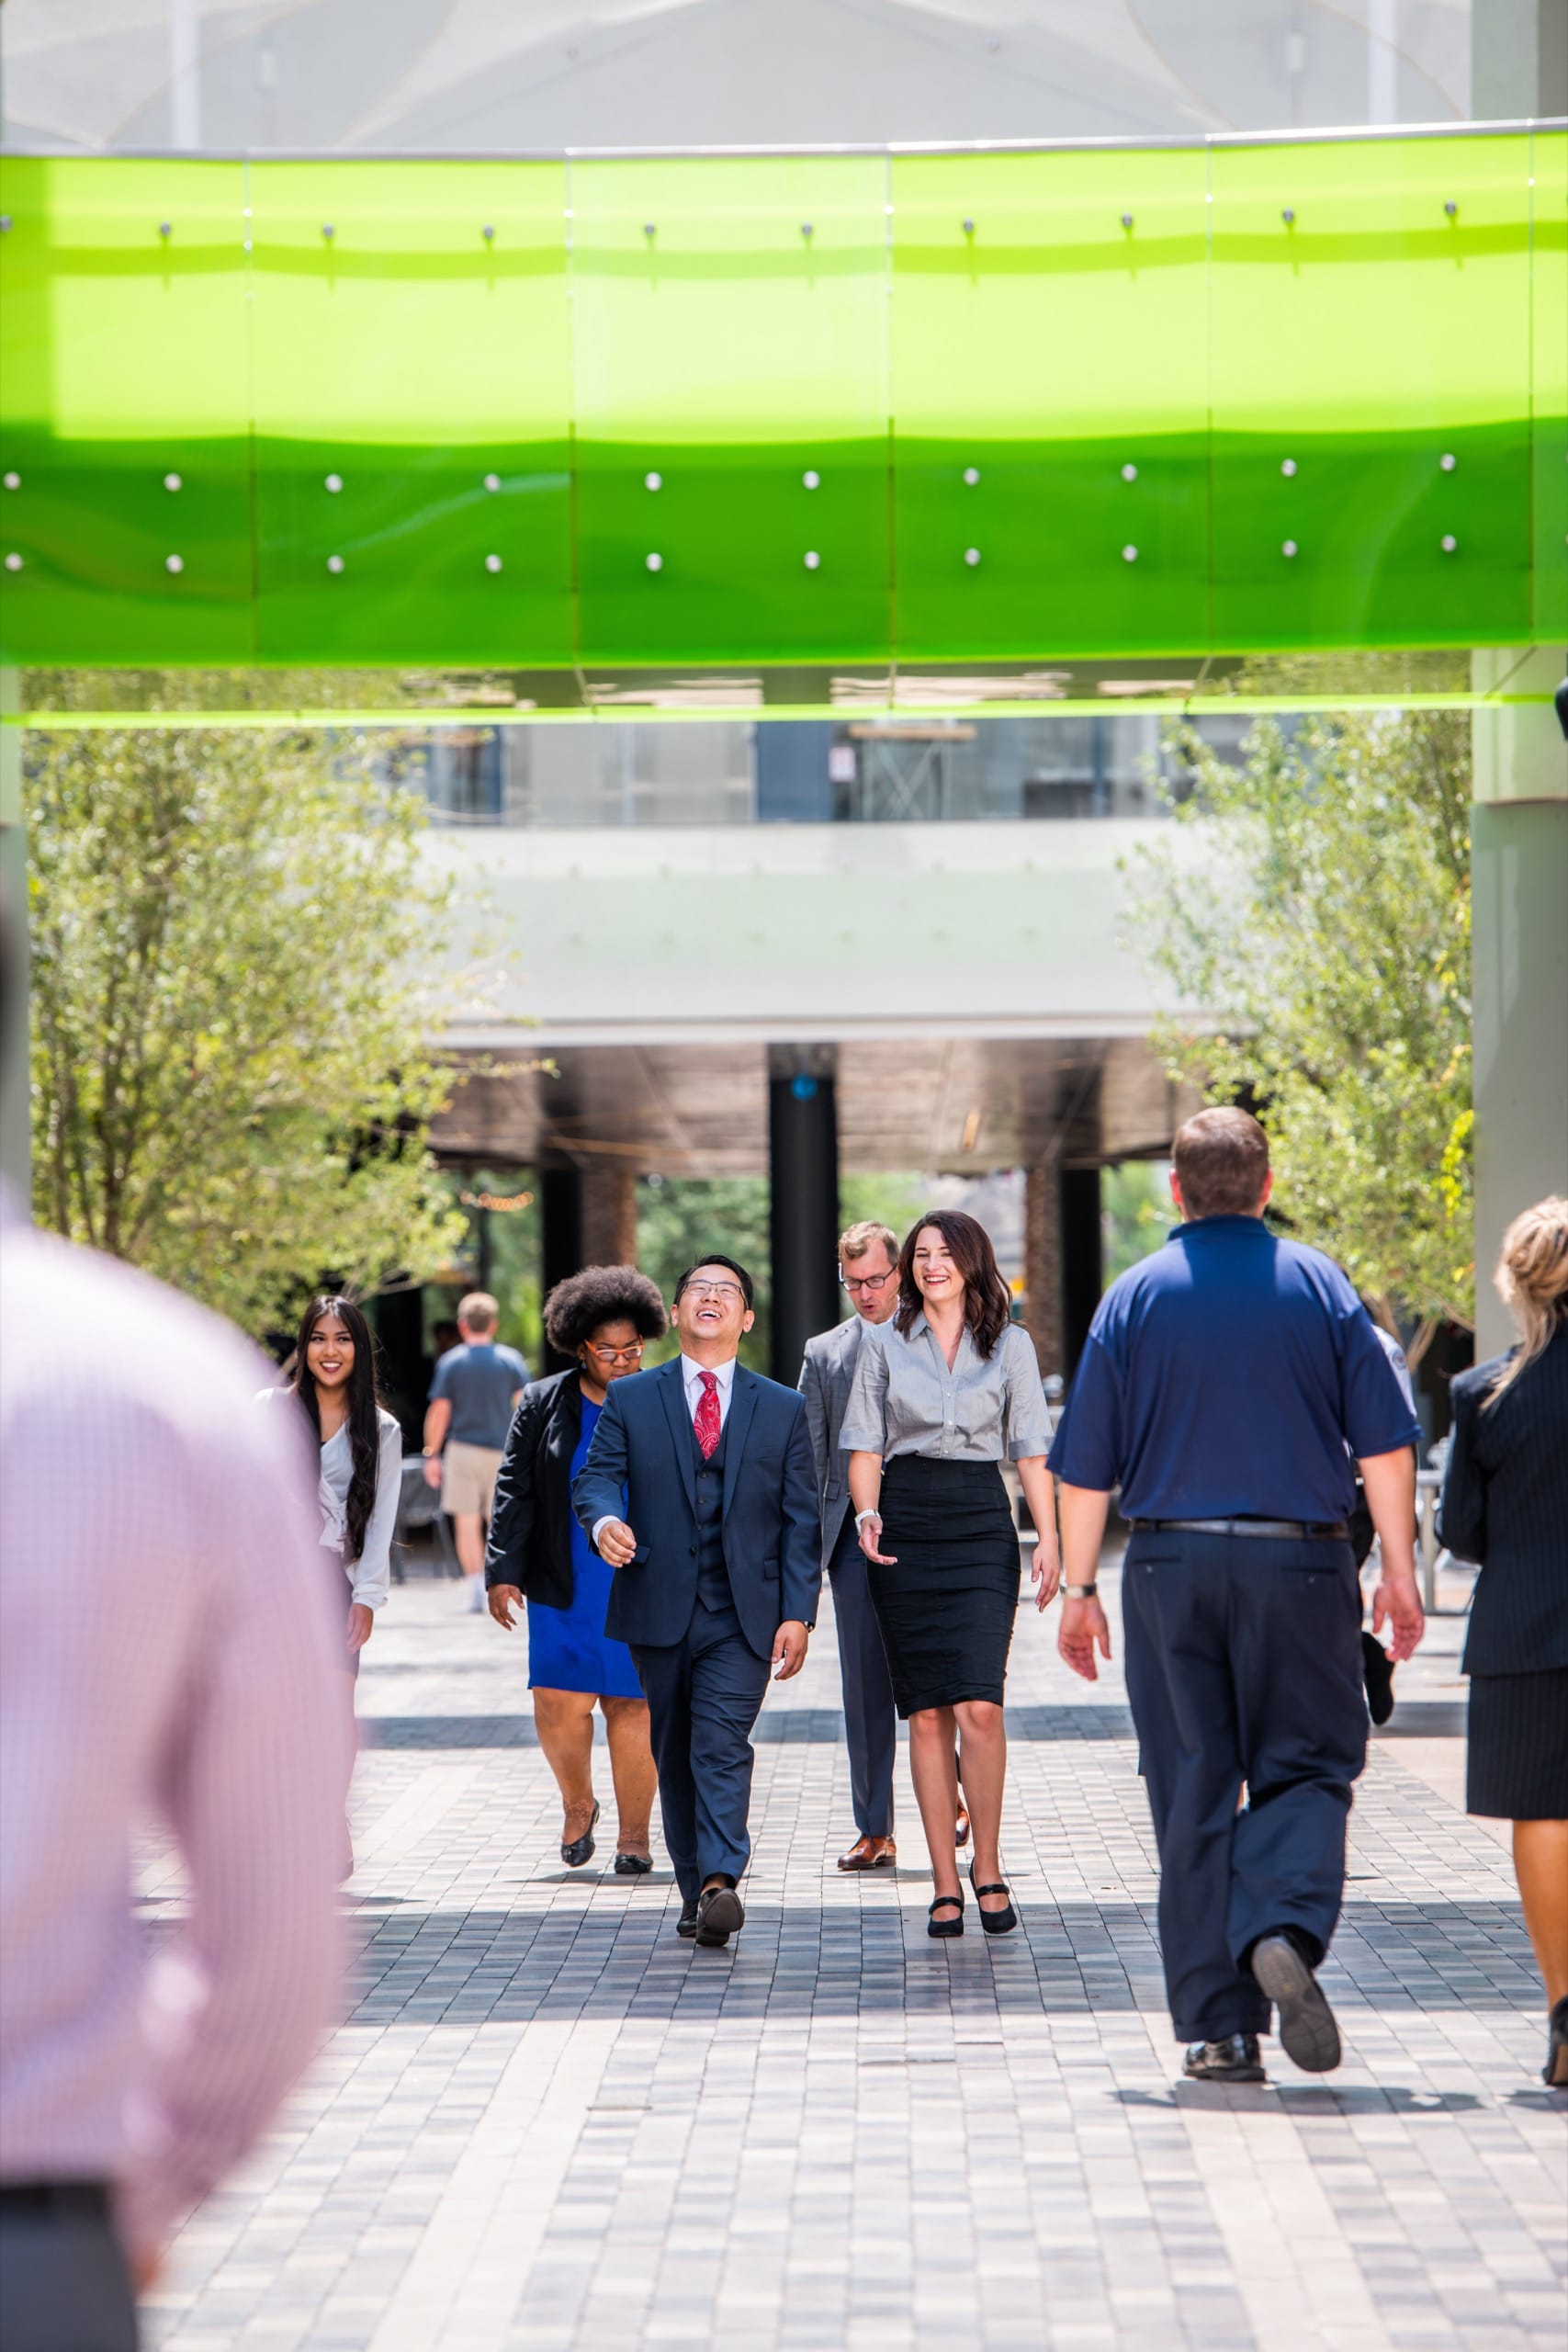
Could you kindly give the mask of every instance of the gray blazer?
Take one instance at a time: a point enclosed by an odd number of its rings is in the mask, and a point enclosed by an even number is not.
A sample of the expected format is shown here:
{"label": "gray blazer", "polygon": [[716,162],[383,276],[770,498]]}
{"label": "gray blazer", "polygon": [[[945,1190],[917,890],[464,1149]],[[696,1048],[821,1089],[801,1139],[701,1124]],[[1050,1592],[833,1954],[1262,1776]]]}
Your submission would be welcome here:
{"label": "gray blazer", "polygon": [[821,1526],[823,1569],[829,1566],[850,1500],[847,1481],[848,1453],[840,1451],[839,1442],[859,1356],[863,1320],[857,1313],[847,1321],[807,1340],[798,1385],[803,1396],[813,1456]]}

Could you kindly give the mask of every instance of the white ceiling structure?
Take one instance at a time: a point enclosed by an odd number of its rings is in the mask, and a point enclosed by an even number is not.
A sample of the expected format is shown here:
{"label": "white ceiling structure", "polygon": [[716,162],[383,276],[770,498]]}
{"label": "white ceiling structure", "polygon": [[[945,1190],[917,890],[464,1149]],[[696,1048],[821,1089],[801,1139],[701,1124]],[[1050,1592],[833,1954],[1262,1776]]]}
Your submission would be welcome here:
{"label": "white ceiling structure", "polygon": [[1466,118],[1470,106],[1471,0],[8,0],[0,11],[5,142],[17,148],[74,152],[184,149],[462,153],[558,149],[1145,136]]}

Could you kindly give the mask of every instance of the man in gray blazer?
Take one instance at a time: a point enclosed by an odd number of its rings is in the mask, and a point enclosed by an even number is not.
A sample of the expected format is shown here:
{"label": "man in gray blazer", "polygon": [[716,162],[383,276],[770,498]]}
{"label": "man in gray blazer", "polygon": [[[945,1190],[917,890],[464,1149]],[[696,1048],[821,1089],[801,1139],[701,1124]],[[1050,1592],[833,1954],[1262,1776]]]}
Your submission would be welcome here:
{"label": "man in gray blazer", "polygon": [[[860,1351],[863,1324],[886,1324],[897,1309],[897,1238],[886,1226],[867,1220],[848,1227],[839,1241],[840,1274],[856,1312],[850,1319],[807,1341],[800,1380],[814,1458],[821,1521],[822,1566],[829,1576],[833,1595],[857,1838],[837,1864],[843,1871],[891,1868],[896,1863],[892,1786],[897,1741],[897,1716],[881,1634],[874,1613],[847,1487],[848,1455],[838,1443]],[[967,1816],[960,1808],[955,1842],[967,1840]]]}

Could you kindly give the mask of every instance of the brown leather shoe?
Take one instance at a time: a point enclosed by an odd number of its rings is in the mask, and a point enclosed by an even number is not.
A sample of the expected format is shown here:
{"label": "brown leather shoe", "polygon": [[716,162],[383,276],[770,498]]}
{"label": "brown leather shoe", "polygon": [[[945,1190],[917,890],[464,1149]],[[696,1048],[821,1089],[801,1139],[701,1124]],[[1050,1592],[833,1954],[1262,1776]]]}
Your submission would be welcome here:
{"label": "brown leather shoe", "polygon": [[855,1871],[894,1868],[897,1859],[896,1842],[892,1837],[876,1838],[862,1835],[847,1852],[839,1858],[837,1868],[845,1871]]}
{"label": "brown leather shoe", "polygon": [[955,1848],[961,1849],[967,1845],[970,1836],[970,1821],[967,1810],[961,1801],[956,1815],[954,1835]]}

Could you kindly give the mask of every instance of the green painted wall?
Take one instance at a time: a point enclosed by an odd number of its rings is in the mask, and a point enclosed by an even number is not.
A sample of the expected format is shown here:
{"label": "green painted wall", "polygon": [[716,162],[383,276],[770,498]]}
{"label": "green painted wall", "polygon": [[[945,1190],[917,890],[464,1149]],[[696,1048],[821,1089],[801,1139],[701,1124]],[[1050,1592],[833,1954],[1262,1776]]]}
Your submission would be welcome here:
{"label": "green painted wall", "polygon": [[5,659],[30,665],[751,665],[926,663],[1548,642],[1568,632],[1568,135],[1540,132],[980,153],[479,162],[6,159],[0,168],[0,447]]}

